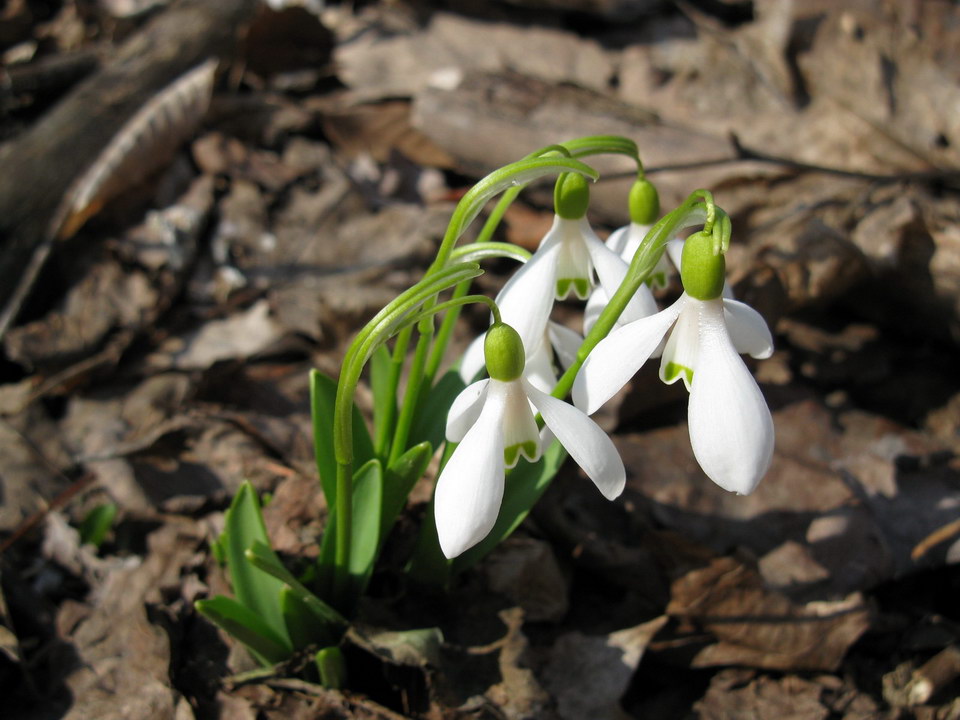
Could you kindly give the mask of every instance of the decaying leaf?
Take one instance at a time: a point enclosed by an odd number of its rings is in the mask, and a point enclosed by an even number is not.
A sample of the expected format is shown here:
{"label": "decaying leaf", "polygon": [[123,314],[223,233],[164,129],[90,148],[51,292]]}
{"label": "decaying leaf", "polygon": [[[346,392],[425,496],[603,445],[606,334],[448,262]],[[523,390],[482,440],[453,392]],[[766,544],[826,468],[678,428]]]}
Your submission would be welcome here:
{"label": "decaying leaf", "polygon": [[184,74],[151,100],[128,121],[82,176],[75,182],[54,218],[51,234],[61,239],[69,238],[110,200],[128,187],[135,184],[163,165],[180,144],[195,132],[209,105],[217,62],[211,59]]}

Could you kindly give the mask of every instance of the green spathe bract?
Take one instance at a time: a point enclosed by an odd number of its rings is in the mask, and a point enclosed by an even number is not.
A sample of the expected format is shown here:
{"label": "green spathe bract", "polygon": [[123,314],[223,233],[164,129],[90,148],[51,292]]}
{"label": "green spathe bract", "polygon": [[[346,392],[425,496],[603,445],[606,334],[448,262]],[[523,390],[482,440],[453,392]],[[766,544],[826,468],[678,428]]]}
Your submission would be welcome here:
{"label": "green spathe bract", "polygon": [[717,251],[713,236],[702,232],[696,232],[684,242],[681,265],[681,279],[686,293],[693,298],[704,301],[719,298],[722,293],[725,275],[725,257],[722,252]]}
{"label": "green spathe bract", "polygon": [[511,327],[503,323],[495,324],[488,330],[484,344],[485,359],[488,374],[492,379],[500,381],[512,381],[520,377],[523,372],[525,364],[525,358],[523,344],[519,334]]}

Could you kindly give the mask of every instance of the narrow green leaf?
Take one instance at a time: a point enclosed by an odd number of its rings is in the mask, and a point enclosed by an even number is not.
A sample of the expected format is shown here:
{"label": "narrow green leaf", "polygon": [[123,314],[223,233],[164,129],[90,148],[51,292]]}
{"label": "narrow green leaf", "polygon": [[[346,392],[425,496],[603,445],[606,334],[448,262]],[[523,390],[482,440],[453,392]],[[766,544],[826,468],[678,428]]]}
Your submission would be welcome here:
{"label": "narrow green leaf", "polygon": [[335,628],[338,633],[343,631],[347,625],[346,619],[308,589],[294,577],[286,567],[282,565],[270,547],[261,542],[254,542],[244,555],[251,565],[275,578],[281,583],[288,586],[293,590],[308,609],[316,615],[319,619]]}
{"label": "narrow green leaf", "polygon": [[396,418],[396,400],[390,380],[392,363],[391,354],[385,345],[381,345],[373,353],[370,363],[370,373],[371,387],[374,399],[373,413],[374,423],[374,445],[378,448],[385,447],[386,440],[392,432],[392,418]]}
{"label": "narrow green leaf", "polygon": [[558,442],[554,441],[537,463],[521,462],[507,474],[504,495],[499,516],[493,529],[485,539],[453,560],[452,572],[456,574],[474,565],[517,528],[546,489],[559,470],[566,457],[566,452]]}
{"label": "narrow green leaf", "polygon": [[262,665],[269,666],[286,660],[292,653],[292,648],[289,643],[277,635],[273,630],[259,615],[232,598],[220,596],[209,599],[199,600],[194,603],[196,610],[205,617],[244,644]]}
{"label": "narrow green leaf", "polygon": [[402,510],[410,493],[417,482],[423,475],[431,459],[433,452],[430,442],[423,442],[409,449],[388,468],[384,480],[380,535],[381,547]]}
{"label": "narrow green leaf", "polygon": [[[333,444],[333,433],[334,411],[337,388],[337,382],[317,370],[312,370],[310,374],[310,389],[315,453],[317,466],[328,507],[335,508],[336,488],[336,463]],[[374,453],[372,441],[362,416],[354,404],[352,422],[353,449],[354,461],[359,465],[373,457]]]}
{"label": "narrow green leaf", "polygon": [[263,619],[275,634],[287,641],[285,625],[277,598],[282,584],[278,580],[249,563],[245,555],[246,550],[256,542],[263,544],[272,555],[258,497],[250,482],[243,482],[225,515],[225,527],[220,540],[225,555],[232,588],[238,602]]}
{"label": "narrow green leaf", "polygon": [[379,460],[374,459],[359,468],[354,476],[353,519],[352,528],[351,553],[348,568],[357,597],[363,591],[371,574],[379,551],[382,508],[384,475]]}
{"label": "narrow green leaf", "polygon": [[118,506],[113,503],[105,503],[97,506],[89,511],[80,524],[79,531],[81,544],[89,544],[99,548],[105,539],[110,530],[118,512]]}
{"label": "narrow green leaf", "polygon": [[427,441],[435,448],[440,446],[445,438],[445,430],[448,410],[457,396],[466,386],[456,370],[450,370],[443,375],[427,394],[419,409],[409,436],[409,443],[414,444]]}

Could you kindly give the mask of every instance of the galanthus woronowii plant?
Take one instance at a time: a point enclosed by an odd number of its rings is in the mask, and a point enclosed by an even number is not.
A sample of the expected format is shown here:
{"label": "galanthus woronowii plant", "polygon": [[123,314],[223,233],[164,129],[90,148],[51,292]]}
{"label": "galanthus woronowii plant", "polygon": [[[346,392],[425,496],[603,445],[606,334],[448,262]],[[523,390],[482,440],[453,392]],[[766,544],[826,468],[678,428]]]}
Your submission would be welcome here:
{"label": "galanthus woronowii plant", "polygon": [[[626,472],[612,440],[588,417],[628,382],[647,359],[660,355],[660,377],[666,384],[682,380],[689,392],[689,426],[692,449],[706,476],[727,491],[751,493],[770,465],[774,436],[770,412],[740,353],[762,359],[772,352],[772,338],[760,314],[732,298],[725,284],[725,258],[731,235],[730,220],[706,190],[695,191],[681,205],[661,218],[657,191],[645,175],[636,145],[626,138],[600,135],[548,146],[485,177],[463,196],[425,276],[381,310],[357,335],[346,353],[337,382],[315,371],[310,379],[316,461],[329,515],[316,561],[295,575],[270,548],[257,496],[247,483],[235,497],[214,550],[227,567],[235,596],[197,601],[198,610],[242,642],[268,668],[308,653],[314,668],[311,673],[329,687],[341,686],[346,675],[341,645],[385,543],[414,486],[437,457],[435,496],[406,569],[413,581],[441,586],[482,558],[521,523],[569,455],[605,498],[613,500],[625,489]],[[637,176],[627,200],[631,222],[601,242],[587,219],[591,183],[599,176],[583,159],[598,154],[622,154],[636,161]],[[554,223],[534,253],[492,238],[505,211],[526,184],[556,174]],[[490,312],[491,326],[448,371],[440,373],[461,308],[480,303]],[[521,264],[495,299],[469,292],[485,261],[506,258]],[[571,298],[586,302],[582,334],[550,319],[555,301]],[[678,268],[683,289],[679,298],[660,311],[653,290],[666,288],[670,255]],[[356,390],[366,370],[373,395],[372,432],[353,402]],[[495,196],[499,197],[473,243],[457,244],[470,224]]]}

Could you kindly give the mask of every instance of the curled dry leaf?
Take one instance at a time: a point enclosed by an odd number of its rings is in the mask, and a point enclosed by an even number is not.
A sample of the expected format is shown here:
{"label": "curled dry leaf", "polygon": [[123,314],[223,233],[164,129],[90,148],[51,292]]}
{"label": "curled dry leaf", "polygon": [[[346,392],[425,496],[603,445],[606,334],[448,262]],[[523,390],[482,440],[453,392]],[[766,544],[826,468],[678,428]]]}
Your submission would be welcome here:
{"label": "curled dry leaf", "polygon": [[151,100],[125,124],[87,170],[72,186],[55,216],[51,234],[59,239],[69,238],[111,199],[165,164],[178,146],[195,132],[209,106],[217,60],[210,59],[181,76]]}

